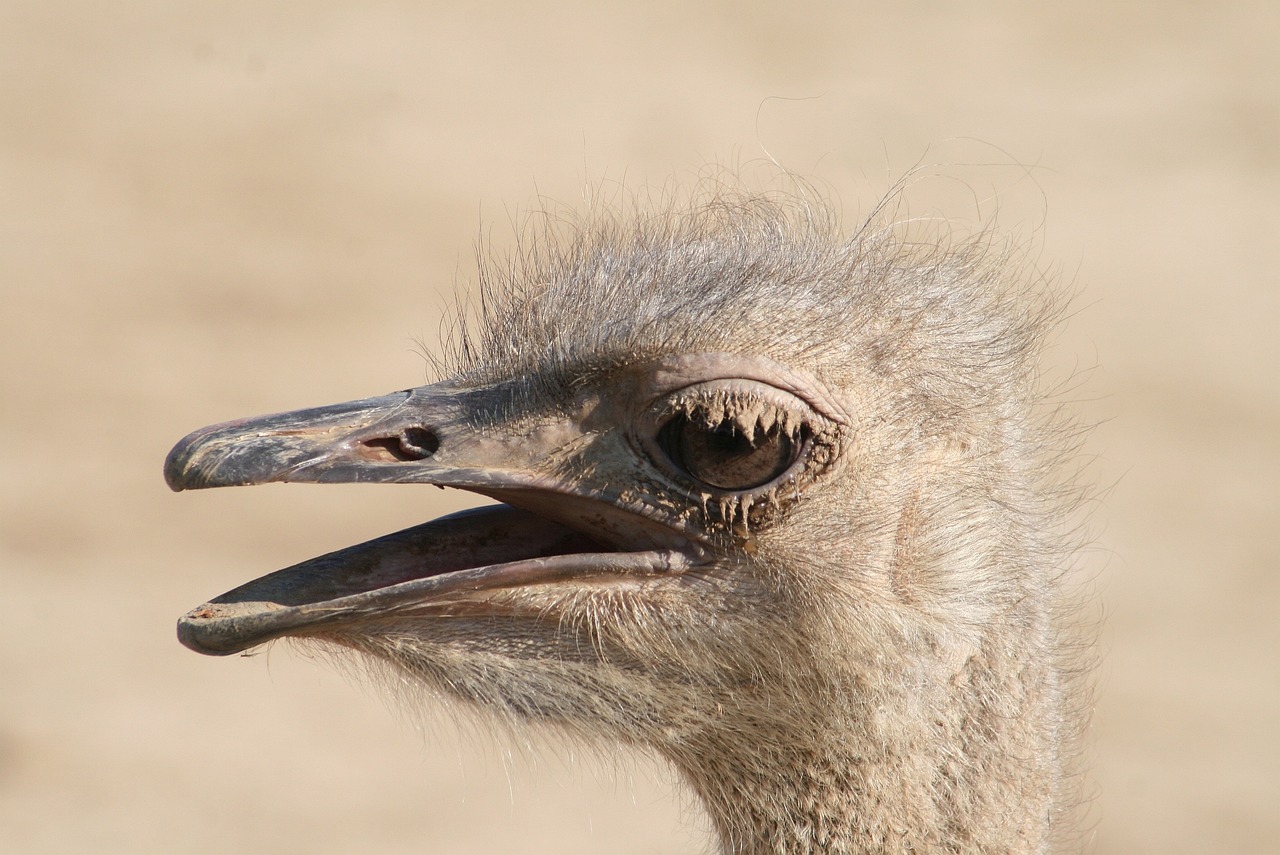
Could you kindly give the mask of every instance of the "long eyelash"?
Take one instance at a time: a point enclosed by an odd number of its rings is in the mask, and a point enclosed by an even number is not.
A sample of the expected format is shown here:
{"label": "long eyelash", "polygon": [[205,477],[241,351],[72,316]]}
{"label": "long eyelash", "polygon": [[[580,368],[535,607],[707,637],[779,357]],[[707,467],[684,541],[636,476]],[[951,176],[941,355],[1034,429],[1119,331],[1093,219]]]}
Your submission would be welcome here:
{"label": "long eyelash", "polygon": [[772,403],[756,395],[732,390],[717,390],[711,394],[686,394],[672,399],[668,404],[666,417],[682,416],[711,428],[727,423],[753,443],[758,433],[766,433],[777,428],[795,443],[801,439],[806,423],[801,415]]}

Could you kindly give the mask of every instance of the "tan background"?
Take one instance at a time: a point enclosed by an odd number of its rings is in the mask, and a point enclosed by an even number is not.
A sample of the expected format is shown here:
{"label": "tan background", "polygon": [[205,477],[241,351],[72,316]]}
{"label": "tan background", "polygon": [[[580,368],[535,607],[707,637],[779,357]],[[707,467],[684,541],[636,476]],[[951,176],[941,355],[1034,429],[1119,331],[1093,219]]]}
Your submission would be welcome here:
{"label": "tan background", "polygon": [[542,193],[572,203],[588,181],[687,181],[703,163],[748,164],[770,157],[830,189],[853,219],[917,161],[928,166],[910,194],[912,213],[974,221],[1001,206],[1000,225],[1036,241],[1043,262],[1084,294],[1053,358],[1090,368],[1079,406],[1101,425],[1090,444],[1104,496],[1088,566],[1107,611],[1092,749],[1095,853],[1274,853],[1280,850],[1280,334],[1280,5],[1232,3],[937,4],[696,4],[336,2],[0,2],[0,850],[7,853],[700,852],[710,845],[698,814],[664,770],[631,757],[579,765],[578,748],[541,739],[510,761],[511,741],[456,729],[434,705],[423,718],[388,713],[378,694],[283,646],[251,659],[201,659],[173,641],[173,619],[191,606],[265,570],[423,520],[460,501],[428,489],[297,486],[170,495],[159,476],[164,452],[188,430],[217,420],[389,391],[425,378],[415,339],[431,348],[456,277],[463,288],[482,222],[502,246],[509,216]]}

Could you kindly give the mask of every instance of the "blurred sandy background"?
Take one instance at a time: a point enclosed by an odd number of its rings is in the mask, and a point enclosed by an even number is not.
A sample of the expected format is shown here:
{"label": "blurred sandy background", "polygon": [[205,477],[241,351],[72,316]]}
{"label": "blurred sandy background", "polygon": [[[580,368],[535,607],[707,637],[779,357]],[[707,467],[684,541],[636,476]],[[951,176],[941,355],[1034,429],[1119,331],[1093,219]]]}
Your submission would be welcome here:
{"label": "blurred sandy background", "polygon": [[227,418],[353,398],[423,382],[417,339],[432,347],[454,283],[464,288],[482,222],[502,247],[509,217],[541,193],[572,204],[588,182],[658,183],[693,176],[705,162],[750,164],[770,157],[830,189],[853,221],[917,161],[933,166],[910,192],[911,212],[973,222],[1000,207],[1000,225],[1037,242],[1042,262],[1083,292],[1053,358],[1093,369],[1079,395],[1086,418],[1105,420],[1090,442],[1097,481],[1111,488],[1096,515],[1097,547],[1087,559],[1107,612],[1092,748],[1095,853],[1280,853],[1280,286],[1280,5],[1233,3],[932,4],[676,4],[0,2],[0,851],[18,853],[705,852],[710,844],[697,812],[662,768],[631,757],[578,770],[577,748],[545,740],[508,762],[508,742],[458,730],[435,708],[421,722],[388,711],[378,692],[281,646],[253,659],[202,659],[175,643],[172,621],[191,606],[266,570],[418,522],[469,500],[426,489],[293,486],[171,495],[159,475],[165,451],[190,429]]}

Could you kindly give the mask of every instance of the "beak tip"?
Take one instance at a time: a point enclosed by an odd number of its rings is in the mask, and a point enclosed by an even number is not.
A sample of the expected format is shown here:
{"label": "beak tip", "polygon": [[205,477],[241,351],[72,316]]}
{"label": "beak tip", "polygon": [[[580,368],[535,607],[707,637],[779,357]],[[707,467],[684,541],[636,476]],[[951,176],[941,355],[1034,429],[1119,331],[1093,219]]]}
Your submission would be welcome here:
{"label": "beak tip", "polygon": [[173,447],[165,458],[163,470],[164,478],[167,485],[173,492],[180,492],[187,489],[186,476],[187,441],[184,440]]}
{"label": "beak tip", "polygon": [[195,652],[211,656],[226,656],[243,651],[243,647],[219,644],[216,635],[203,630],[191,614],[180,619],[177,624],[177,638],[182,645]]}
{"label": "beak tip", "polygon": [[165,459],[163,470],[165,480],[170,489],[175,492],[196,488],[201,485],[192,482],[195,471],[191,464],[201,445],[201,440],[208,429],[203,429],[192,433],[182,439],[170,450]]}

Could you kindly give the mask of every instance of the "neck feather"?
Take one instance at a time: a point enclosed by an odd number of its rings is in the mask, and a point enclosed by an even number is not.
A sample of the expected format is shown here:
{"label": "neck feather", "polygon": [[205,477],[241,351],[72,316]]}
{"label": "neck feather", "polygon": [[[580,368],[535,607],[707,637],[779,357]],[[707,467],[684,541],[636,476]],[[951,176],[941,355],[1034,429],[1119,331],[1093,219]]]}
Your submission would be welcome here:
{"label": "neck feather", "polygon": [[727,722],[672,757],[706,804],[726,855],[770,855],[894,853],[1042,853],[1048,851],[1059,770],[1058,680],[1051,668],[1032,665],[1049,661],[1043,636],[1033,631],[1024,639],[985,643],[957,669],[938,662],[925,669],[906,667],[871,682],[854,677],[848,686],[828,686],[825,698],[804,700],[806,708],[836,711],[801,728],[761,719]]}

